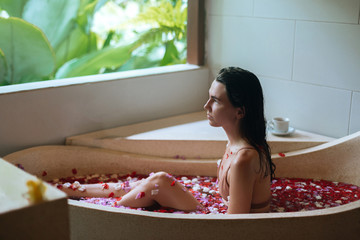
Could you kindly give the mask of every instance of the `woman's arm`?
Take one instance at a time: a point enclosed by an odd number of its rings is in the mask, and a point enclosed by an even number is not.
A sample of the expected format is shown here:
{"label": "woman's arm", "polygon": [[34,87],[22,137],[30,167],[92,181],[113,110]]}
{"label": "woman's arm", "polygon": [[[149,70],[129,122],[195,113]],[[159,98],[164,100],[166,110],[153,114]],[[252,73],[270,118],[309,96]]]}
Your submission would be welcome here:
{"label": "woman's arm", "polygon": [[234,162],[232,162],[230,170],[229,193],[230,197],[227,214],[250,213],[253,191],[254,185],[256,178],[256,174],[254,166],[254,163],[257,158],[257,153],[255,156],[254,151],[243,151],[240,156],[236,158]]}

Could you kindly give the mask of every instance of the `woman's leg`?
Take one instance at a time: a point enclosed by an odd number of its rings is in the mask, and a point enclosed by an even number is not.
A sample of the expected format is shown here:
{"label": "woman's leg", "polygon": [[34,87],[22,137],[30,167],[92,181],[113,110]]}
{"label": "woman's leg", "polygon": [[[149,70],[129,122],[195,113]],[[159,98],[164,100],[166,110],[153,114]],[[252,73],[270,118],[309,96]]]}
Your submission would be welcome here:
{"label": "woman's leg", "polygon": [[82,185],[72,184],[66,187],[63,183],[61,190],[69,196],[74,197],[121,197],[129,192],[140,184],[145,180],[141,180],[129,183],[128,181],[121,183],[107,183],[85,184],[80,184]]}
{"label": "woman's leg", "polygon": [[122,198],[117,204],[129,207],[145,207],[152,206],[156,202],[162,206],[169,207],[181,210],[188,211],[195,210],[199,207],[201,207],[200,203],[196,199],[183,185],[178,182],[170,175],[164,172],[159,172],[150,176],[131,191],[122,197]]}

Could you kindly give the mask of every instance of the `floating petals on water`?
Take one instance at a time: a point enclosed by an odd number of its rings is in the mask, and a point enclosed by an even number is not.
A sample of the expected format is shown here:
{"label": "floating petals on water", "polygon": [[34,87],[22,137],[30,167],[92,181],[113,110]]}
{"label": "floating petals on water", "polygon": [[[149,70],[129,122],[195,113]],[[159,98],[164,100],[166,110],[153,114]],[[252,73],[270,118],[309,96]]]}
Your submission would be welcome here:
{"label": "floating petals on water", "polygon": [[81,192],[85,192],[86,191],[86,187],[84,186],[82,186],[77,189]]}
{"label": "floating petals on water", "polygon": [[129,181],[125,181],[125,182],[121,184],[121,190],[122,188],[125,192],[129,192],[131,189]]}
{"label": "floating petals on water", "polygon": [[63,187],[68,188],[71,186],[71,183],[67,182],[63,184]]}
{"label": "floating petals on water", "polygon": [[114,197],[114,192],[111,192],[108,197],[110,198]]}
{"label": "floating petals on water", "polygon": [[189,184],[193,182],[190,180],[186,180],[182,182],[185,184]]}
{"label": "floating petals on water", "polygon": [[145,192],[140,192],[136,195],[135,199],[139,199],[145,197]]}
{"label": "floating petals on water", "polygon": [[203,192],[209,192],[211,190],[207,187],[204,187],[203,190]]}
{"label": "floating petals on water", "polygon": [[76,189],[81,187],[81,184],[77,181],[75,181],[72,185],[72,187]]}
{"label": "floating petals on water", "polygon": [[[333,207],[349,203],[360,199],[360,187],[354,185],[338,182],[331,182],[323,180],[280,178],[272,179],[271,186],[271,190],[272,198],[270,206],[270,212],[289,212],[306,211]],[[223,203],[216,184],[217,178],[213,177],[199,176],[195,177],[191,176],[186,176],[188,180],[182,180],[183,176],[173,176],[171,182],[176,179],[181,185],[186,184],[183,190],[188,190],[199,202],[204,207],[203,209],[184,213],[187,214],[209,214],[216,213],[217,208],[219,214],[225,214],[227,210],[227,206]],[[112,182],[116,183],[121,181],[125,182],[130,175],[118,175],[117,180],[110,179],[111,174],[103,174],[100,178],[94,178],[90,175],[80,178],[80,176],[71,176],[57,180],[48,181],[60,189],[66,182],[74,183],[74,181],[78,181],[84,184],[99,183],[100,181],[107,182]],[[84,202],[113,207],[128,209],[138,209],[129,207],[119,206],[116,202],[122,198],[99,198],[85,197],[78,200]],[[152,211],[171,213],[180,211],[169,208],[161,208]],[[147,175],[139,175],[129,178],[131,184],[136,179],[140,180],[147,177]],[[206,187],[211,190],[205,195],[203,190]],[[130,183],[124,183],[124,188]],[[157,189],[160,186],[156,186],[151,189]],[[145,208],[138,208],[145,211]]]}
{"label": "floating petals on water", "polygon": [[319,208],[322,208],[324,206],[319,202],[315,202],[315,206]]}
{"label": "floating petals on water", "polygon": [[201,188],[199,184],[195,184],[192,189],[195,191],[199,191]]}

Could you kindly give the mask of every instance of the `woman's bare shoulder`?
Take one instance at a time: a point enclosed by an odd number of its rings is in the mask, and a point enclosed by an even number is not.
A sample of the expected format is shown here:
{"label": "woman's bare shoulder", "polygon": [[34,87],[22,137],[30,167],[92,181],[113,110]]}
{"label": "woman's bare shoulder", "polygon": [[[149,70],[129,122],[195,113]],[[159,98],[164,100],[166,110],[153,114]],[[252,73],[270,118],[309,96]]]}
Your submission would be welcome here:
{"label": "woman's bare shoulder", "polygon": [[235,158],[232,163],[232,167],[244,169],[245,167],[245,169],[254,167],[258,161],[259,156],[257,152],[254,148],[246,148],[242,149],[236,154]]}

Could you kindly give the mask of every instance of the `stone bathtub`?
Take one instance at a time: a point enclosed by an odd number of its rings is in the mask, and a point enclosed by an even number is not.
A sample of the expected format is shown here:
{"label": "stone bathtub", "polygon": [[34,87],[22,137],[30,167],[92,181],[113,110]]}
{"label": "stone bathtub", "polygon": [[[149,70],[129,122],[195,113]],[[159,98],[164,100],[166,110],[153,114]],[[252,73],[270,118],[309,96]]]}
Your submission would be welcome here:
{"label": "stone bathtub", "polygon": [[[301,212],[223,215],[217,214],[206,215],[194,214],[179,214],[161,213],[111,208],[68,199],[70,220],[71,239],[223,239],[282,239],[357,239],[360,234],[360,201],[325,209]],[[195,175],[216,176],[216,158],[203,158],[203,149],[212,148],[214,143],[202,139],[191,143],[197,151],[192,156],[190,152],[185,159],[169,157],[172,153],[165,149],[170,155],[161,157],[142,153],[128,152],[96,146],[41,146],[20,151],[4,157],[4,159],[14,164],[21,164],[27,172],[47,180],[71,175],[71,169],[77,168],[77,175],[84,175],[96,173],[127,173],[134,171],[140,174],[147,174],[161,170],[177,175]],[[282,158],[277,153],[272,156],[277,166],[276,177],[306,178],[330,180],[360,185],[360,132],[348,136],[303,149],[291,151],[286,151]],[[87,139],[94,145],[102,143],[91,140]],[[163,143],[174,144],[169,140],[163,140]],[[46,176],[42,176],[45,168],[47,172]],[[218,144],[222,146],[223,142],[219,140]]]}

